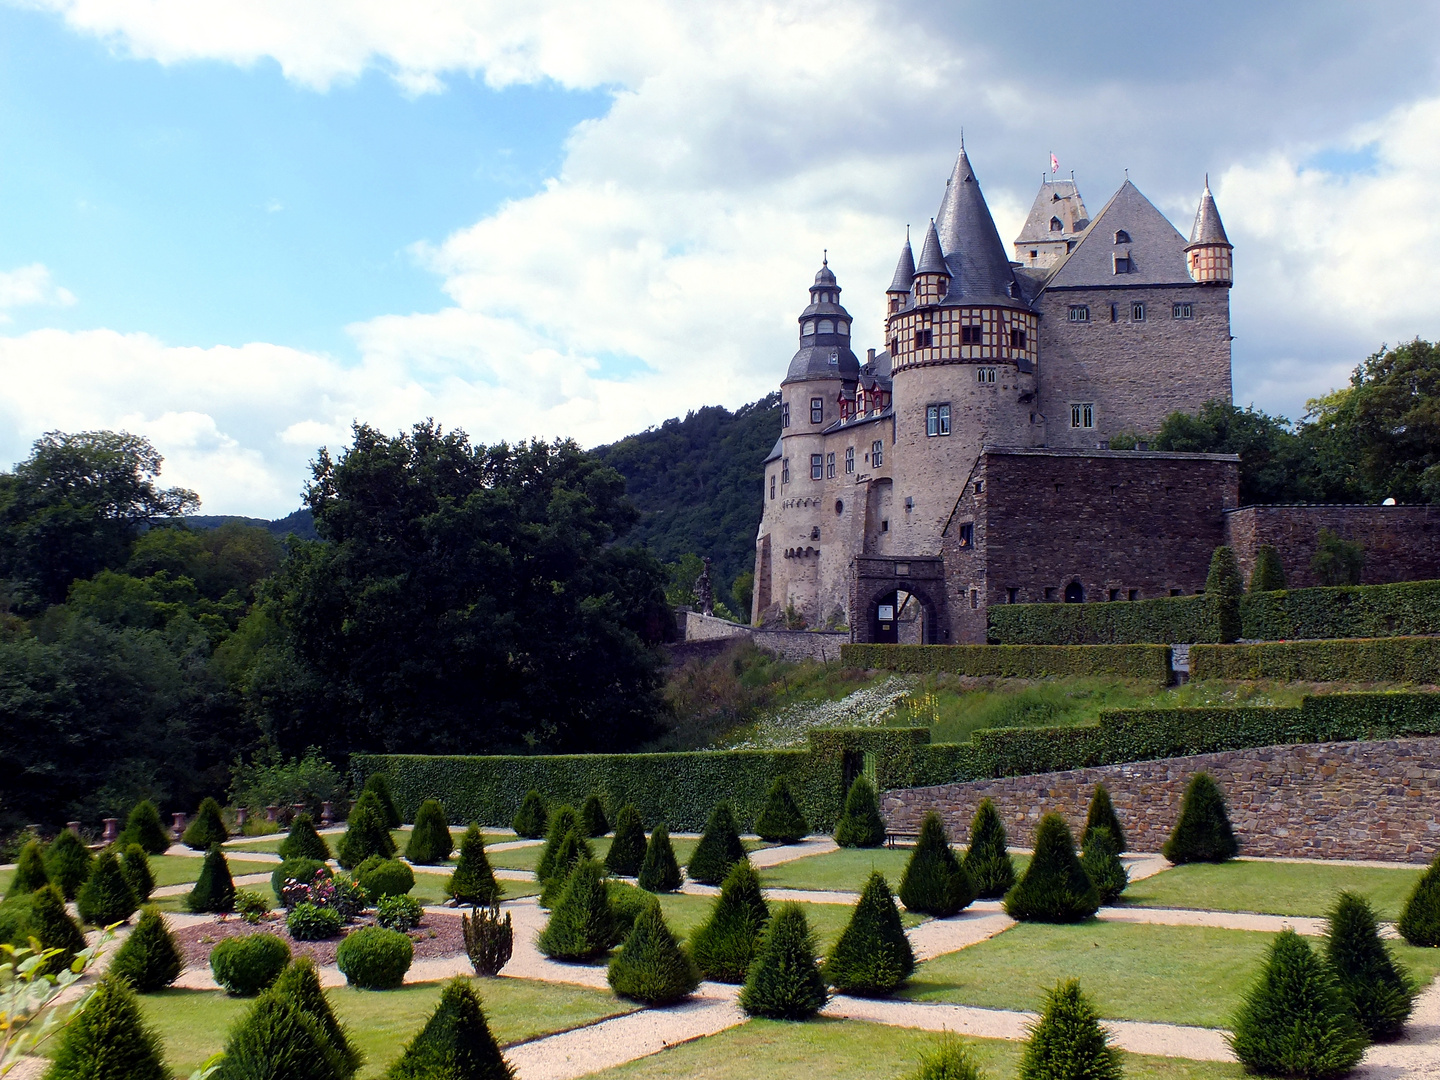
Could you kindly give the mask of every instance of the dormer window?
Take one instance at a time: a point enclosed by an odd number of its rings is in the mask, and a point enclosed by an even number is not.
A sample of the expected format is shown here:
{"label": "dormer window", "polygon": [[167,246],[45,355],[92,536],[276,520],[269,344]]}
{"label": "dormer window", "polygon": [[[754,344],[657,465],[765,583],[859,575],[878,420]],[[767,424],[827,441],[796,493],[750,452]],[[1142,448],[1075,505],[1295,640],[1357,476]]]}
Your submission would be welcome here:
{"label": "dormer window", "polygon": [[1127,231],[1123,230],[1117,230],[1114,235],[1114,242],[1116,245],[1132,243],[1131,238]]}
{"label": "dormer window", "polygon": [[1114,274],[1128,274],[1132,272],[1132,261],[1128,254],[1124,255],[1118,254],[1114,256]]}
{"label": "dormer window", "polygon": [[1055,232],[1063,232],[1063,222],[1057,217],[1052,217],[1050,220],[1050,231]]}
{"label": "dormer window", "polygon": [[815,333],[815,323],[812,319],[803,324],[802,332],[803,336],[813,336]]}

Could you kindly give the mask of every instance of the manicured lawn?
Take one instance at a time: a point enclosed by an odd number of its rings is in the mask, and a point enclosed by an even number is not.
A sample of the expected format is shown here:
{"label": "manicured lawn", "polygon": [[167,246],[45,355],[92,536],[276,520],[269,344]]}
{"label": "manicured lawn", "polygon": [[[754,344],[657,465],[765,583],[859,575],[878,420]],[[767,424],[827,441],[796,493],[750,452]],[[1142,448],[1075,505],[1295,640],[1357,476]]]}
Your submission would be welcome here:
{"label": "manicured lawn", "polygon": [[[910,848],[877,848],[873,849],[844,849],[827,854],[807,857],[761,871],[764,887],[830,891],[859,892],[873,869],[884,874],[893,891],[898,889],[906,865],[912,853]],[[1018,876],[1028,864],[1028,856],[1012,855]]]}
{"label": "manicured lawn", "polygon": [[[508,1044],[590,1023],[602,1018],[631,1011],[633,1007],[605,992],[526,980],[500,978],[475,981],[493,1031],[502,1043]],[[385,992],[365,992],[345,988],[326,991],[332,1007],[367,1057],[359,1077],[378,1078],[399,1055],[407,1041],[423,1026],[439,997],[442,983],[425,983]],[[223,1045],[227,1031],[249,1008],[254,1000],[231,998],[218,991],[171,990],[140,997],[148,1021],[157,1028],[165,1044],[167,1065],[175,1072],[186,1075]]]}
{"label": "manicured lawn", "polygon": [[[544,844],[502,851],[487,851],[487,857],[492,866],[533,871],[538,864]],[[671,844],[677,859],[683,868],[693,855],[699,840],[692,838],[672,838]],[[611,835],[590,839],[589,843],[596,858],[603,861],[612,841]],[[759,841],[743,841],[746,851],[752,851],[771,846]]]}
{"label": "manicured lawn", "polygon": [[[152,856],[149,860],[150,868],[156,879],[156,886],[160,887],[195,882],[198,878],[204,862],[202,857],[178,856]],[[275,864],[250,861],[234,858],[227,851],[226,858],[232,877],[238,877],[249,874],[270,873],[275,869]]]}
{"label": "manicured lawn", "polygon": [[[768,1080],[896,1080],[913,1072],[920,1054],[933,1045],[937,1037],[929,1032],[857,1022],[824,1019],[802,1023],[757,1020],[594,1075],[588,1080],[669,1080],[678,1076],[693,1080],[749,1080],[762,1075]],[[1238,1065],[1199,1062],[1125,1054],[1123,1068],[1128,1080],[1227,1080],[1244,1075]],[[1023,1043],[967,1038],[978,1065],[990,1079],[1014,1076],[1023,1050]]]}
{"label": "manicured lawn", "polygon": [[[450,872],[433,873],[415,869],[415,885],[409,894],[423,904],[431,905],[444,903],[447,898],[442,890]],[[503,899],[514,899],[536,895],[540,892],[540,886],[537,882],[502,879],[498,882],[503,890]]]}
{"label": "manicured lawn", "polygon": [[[668,926],[683,939],[688,939],[691,933],[707,919],[715,903],[714,898],[676,894],[659,896]],[[828,950],[849,922],[853,908],[849,905],[807,903],[802,906],[821,952]],[[902,923],[908,928],[925,921],[924,917],[902,912]]]}
{"label": "manicured lawn", "polygon": [[1254,912],[1285,915],[1322,916],[1328,912],[1340,891],[1351,890],[1368,898],[1381,919],[1398,919],[1401,908],[1424,868],[1401,870],[1237,860],[1221,864],[1193,864],[1176,867],[1130,886],[1123,897],[1131,905]]}

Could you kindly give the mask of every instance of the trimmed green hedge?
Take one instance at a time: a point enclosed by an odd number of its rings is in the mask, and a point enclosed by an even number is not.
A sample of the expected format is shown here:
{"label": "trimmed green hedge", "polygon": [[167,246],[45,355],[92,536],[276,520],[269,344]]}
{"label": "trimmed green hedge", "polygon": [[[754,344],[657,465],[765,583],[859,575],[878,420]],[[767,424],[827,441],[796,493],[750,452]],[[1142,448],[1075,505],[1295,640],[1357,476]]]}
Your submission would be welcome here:
{"label": "trimmed green hedge", "polygon": [[1145,600],[1084,603],[1035,603],[992,606],[988,612],[990,640],[1008,645],[1095,645],[1216,641],[1215,621],[1207,617],[1205,597],[1198,595]]}
{"label": "trimmed green hedge", "polygon": [[1440,682],[1440,637],[1391,637],[1385,638],[1350,639],[1223,645],[1195,645],[1191,651],[1190,668],[1192,678],[1240,680],[1268,678],[1296,681],[1379,681],[1425,683]]}
{"label": "trimmed green hedge", "polygon": [[884,669],[912,673],[947,673],[970,676],[1022,677],[1110,675],[1149,680],[1164,686],[1172,681],[1171,650],[1166,645],[1114,645],[1080,646],[1027,645],[929,645],[847,644],[841,646],[841,661],[847,667]]}

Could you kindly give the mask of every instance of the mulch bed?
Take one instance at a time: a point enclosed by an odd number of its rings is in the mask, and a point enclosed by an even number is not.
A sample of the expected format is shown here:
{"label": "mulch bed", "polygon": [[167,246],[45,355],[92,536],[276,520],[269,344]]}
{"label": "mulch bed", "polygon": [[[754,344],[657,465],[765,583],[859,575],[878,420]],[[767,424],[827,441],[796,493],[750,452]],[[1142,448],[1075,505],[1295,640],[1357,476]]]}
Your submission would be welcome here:
{"label": "mulch bed", "polygon": [[[177,928],[173,931],[183,953],[187,967],[208,967],[209,955],[214,945],[224,938],[264,932],[279,936],[289,945],[294,956],[311,956],[317,965],[334,965],[339,943],[350,933],[374,923],[374,918],[361,918],[343,928],[340,936],[322,941],[294,941],[286,930],[283,912],[271,912],[254,926],[237,916],[218,917],[212,922]],[[415,961],[464,954],[464,942],[459,913],[451,915],[426,912],[420,925],[408,934],[413,944]]]}

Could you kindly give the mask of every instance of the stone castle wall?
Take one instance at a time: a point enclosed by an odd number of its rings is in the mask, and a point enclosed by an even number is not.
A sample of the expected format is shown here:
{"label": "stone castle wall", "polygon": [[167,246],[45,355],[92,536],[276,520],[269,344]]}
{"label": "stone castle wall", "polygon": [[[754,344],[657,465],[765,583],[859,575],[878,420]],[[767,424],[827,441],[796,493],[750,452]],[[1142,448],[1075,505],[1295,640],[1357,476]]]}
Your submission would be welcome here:
{"label": "stone castle wall", "polygon": [[1289,589],[1322,584],[1310,568],[1321,528],[1328,528],[1344,539],[1361,543],[1365,556],[1361,584],[1440,579],[1440,506],[1299,505],[1295,506],[1249,506],[1226,514],[1226,542],[1233,548],[1245,579],[1248,583],[1258,547],[1265,543],[1277,548]]}
{"label": "stone castle wall", "polygon": [[939,810],[953,839],[963,842],[980,800],[991,797],[1002,815],[1012,846],[1029,847],[1040,815],[1051,810],[1063,814],[1078,839],[1095,783],[1107,785],[1132,851],[1158,852],[1177,820],[1184,789],[1193,774],[1203,770],[1214,776],[1225,796],[1229,815],[1244,855],[1427,862],[1440,851],[1440,738],[1410,738],[1383,741],[1288,745],[923,788],[885,791],[881,808],[890,830],[915,831],[926,811]]}

